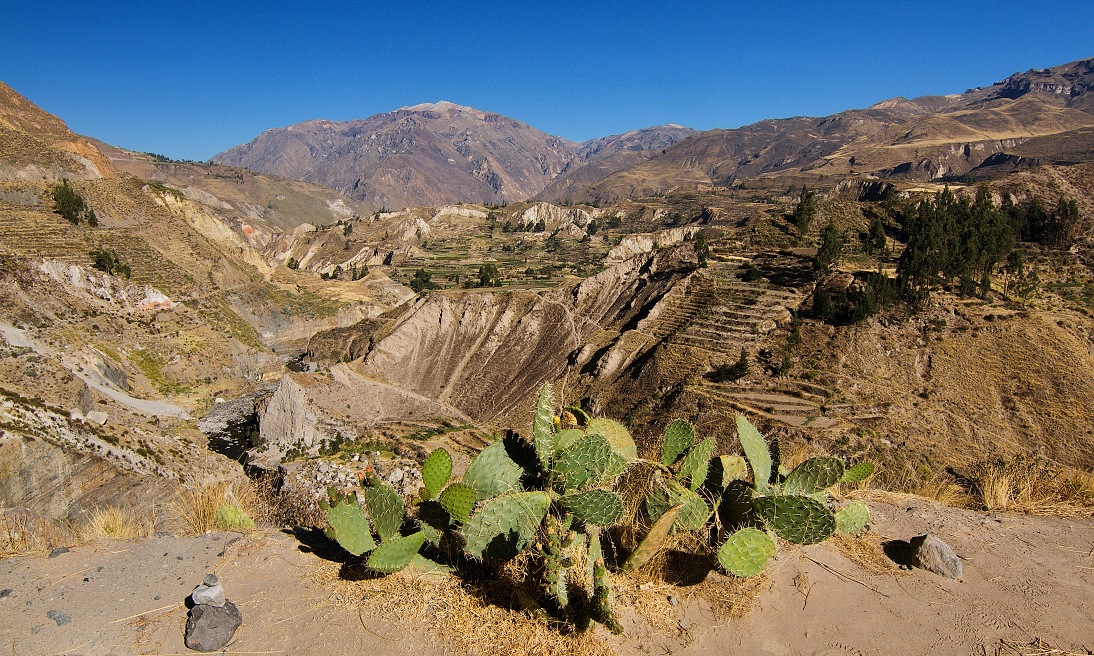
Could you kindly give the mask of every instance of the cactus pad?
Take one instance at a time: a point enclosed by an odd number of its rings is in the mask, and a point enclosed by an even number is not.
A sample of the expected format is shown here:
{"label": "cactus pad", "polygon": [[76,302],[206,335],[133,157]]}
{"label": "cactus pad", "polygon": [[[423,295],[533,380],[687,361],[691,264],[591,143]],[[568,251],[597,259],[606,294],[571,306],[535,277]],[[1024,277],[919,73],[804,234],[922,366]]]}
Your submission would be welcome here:
{"label": "cactus pad", "polygon": [[675,522],[677,514],[683,508],[683,504],[679,504],[670,508],[655,521],[646,535],[623,564],[621,568],[624,572],[640,569],[662,549]]}
{"label": "cactus pad", "polygon": [[669,480],[650,495],[646,501],[646,508],[651,520],[656,521],[673,506],[682,505],[673,527],[674,529],[695,530],[701,529],[709,517],[711,511],[707,504],[696,492],[682,486],[674,480]]}
{"label": "cactus pad", "polygon": [[521,491],[520,480],[525,470],[509,456],[504,440],[498,440],[482,450],[471,463],[464,475],[462,481],[474,489],[479,500],[494,497],[510,491]]}
{"label": "cactus pad", "polygon": [[807,495],[822,491],[839,482],[844,472],[844,463],[837,458],[825,456],[809,458],[796,467],[787,477],[783,484],[783,493],[789,495]]}
{"label": "cactus pad", "polygon": [[873,463],[867,462],[861,462],[845,470],[840,480],[843,483],[857,483],[864,480],[874,473],[875,467]]}
{"label": "cactus pad", "polygon": [[385,541],[396,534],[404,521],[405,505],[401,497],[389,484],[380,484],[363,490],[362,494],[375,530],[381,541]]}
{"label": "cactus pad", "polygon": [[553,403],[551,386],[546,382],[541,388],[539,392],[533,418],[533,444],[538,458],[543,469],[548,469],[555,449],[555,435],[553,419]]}
{"label": "cactus pad", "polygon": [[588,434],[569,449],[556,456],[553,468],[553,480],[557,481],[565,490],[574,490],[586,485],[599,485],[619,475],[626,466],[626,462],[614,451],[606,438],[598,434]]}
{"label": "cactus pad", "polygon": [[662,438],[661,447],[661,462],[666,465],[673,465],[684,452],[691,447],[695,440],[695,431],[691,423],[683,419],[679,419],[672,422],[666,429]]}
{"label": "cactus pad", "polygon": [[711,480],[709,482],[714,485],[723,490],[728,486],[731,481],[738,480],[746,480],[748,476],[748,467],[744,458],[736,455],[723,455],[711,461],[711,468],[714,475],[709,475]]}
{"label": "cactus pad", "polygon": [[[687,452],[676,475],[677,480],[682,481],[690,477],[692,483],[691,489],[696,489],[701,485],[707,473],[707,466],[717,446],[715,438],[707,438]],[[694,482],[698,478],[698,485]],[[702,476],[697,476],[700,472]]]}
{"label": "cactus pad", "polygon": [[354,501],[348,501],[340,500],[328,506],[326,510],[327,518],[329,525],[328,536],[336,540],[346,551],[355,556],[359,556],[376,548],[376,544],[370,532],[369,526],[361,507]]}
{"label": "cactus pad", "polygon": [[532,541],[550,506],[551,498],[547,492],[522,492],[504,495],[488,501],[470,519],[462,529],[467,553],[479,559],[487,558],[502,560],[511,558]]}
{"label": "cactus pad", "polygon": [[753,528],[743,528],[733,533],[717,552],[718,563],[727,571],[737,576],[744,577],[756,575],[761,571],[768,559],[776,554],[776,543],[766,532]]}
{"label": "cactus pad", "polygon": [[757,513],[770,528],[781,537],[792,543],[807,545],[823,541],[835,532],[835,516],[825,505],[810,497],[786,495],[784,496],[758,497],[753,500],[753,505]]}
{"label": "cactus pad", "polygon": [[605,490],[592,490],[587,492],[582,492],[565,495],[560,501],[561,506],[572,513],[578,519],[584,523],[603,527],[612,525],[621,518],[623,511],[623,503],[618,494]]}
{"label": "cactus pad", "polygon": [[427,499],[435,498],[443,490],[451,475],[452,469],[452,457],[444,448],[438,448],[429,454],[421,468],[422,479],[428,494]]}
{"label": "cactus pad", "polygon": [[366,562],[366,566],[371,569],[383,573],[391,573],[402,569],[407,566],[418,553],[425,540],[425,536],[422,530],[408,536],[395,536],[381,543],[369,556]]}
{"label": "cactus pad", "polygon": [[736,425],[739,439],[750,467],[753,473],[753,485],[758,490],[765,490],[771,477],[772,469],[772,460],[767,445],[759,431],[742,415],[738,414],[736,418]]}
{"label": "cactus pad", "polygon": [[637,448],[628,430],[621,424],[612,420],[603,418],[595,418],[590,420],[586,428],[586,433],[590,435],[600,435],[607,439],[613,450],[627,462],[632,461],[637,458]]}
{"label": "cactus pad", "polygon": [[866,503],[862,501],[853,501],[835,513],[836,530],[842,533],[856,533],[862,530],[869,521],[870,515],[869,509]]}
{"label": "cactus pad", "polygon": [[456,483],[446,488],[440,495],[438,499],[440,504],[453,520],[460,523],[466,523],[469,519],[477,498],[475,490],[466,484]]}
{"label": "cactus pad", "polygon": [[555,434],[555,439],[554,446],[556,453],[564,451],[570,448],[585,436],[585,432],[580,429],[573,429],[568,429],[562,430]]}

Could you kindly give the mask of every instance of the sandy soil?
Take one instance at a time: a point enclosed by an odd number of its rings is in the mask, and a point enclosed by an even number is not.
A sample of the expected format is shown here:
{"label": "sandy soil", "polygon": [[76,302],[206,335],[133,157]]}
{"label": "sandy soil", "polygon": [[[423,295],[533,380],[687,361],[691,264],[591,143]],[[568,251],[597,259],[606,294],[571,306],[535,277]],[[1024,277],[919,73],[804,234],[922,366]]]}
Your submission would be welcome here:
{"label": "sandy soil", "polygon": [[[964,560],[964,578],[954,582],[920,570],[902,571],[883,559],[880,567],[865,568],[834,543],[804,548],[785,548],[768,571],[769,580],[743,620],[719,620],[697,587],[663,588],[678,598],[678,605],[663,604],[676,622],[652,624],[624,607],[626,635],[617,638],[600,629],[596,635],[617,653],[844,655],[849,654],[1085,654],[1094,648],[1094,517],[1058,518],[954,510],[918,498],[872,500],[872,533],[859,545],[885,544],[885,552],[899,558],[901,545],[912,536],[930,530],[945,539]],[[367,594],[369,581],[335,584],[326,578],[333,566],[286,532],[262,530],[247,534],[229,533],[186,538],[160,537],[79,545],[60,555],[33,554],[0,560],[0,608],[0,654],[184,654],[185,597],[210,570],[219,574],[229,598],[243,611],[244,622],[225,652],[239,654],[450,654],[453,648],[429,628],[429,618],[363,615],[352,609],[352,594]],[[524,653],[526,645],[514,643],[512,653]]]}

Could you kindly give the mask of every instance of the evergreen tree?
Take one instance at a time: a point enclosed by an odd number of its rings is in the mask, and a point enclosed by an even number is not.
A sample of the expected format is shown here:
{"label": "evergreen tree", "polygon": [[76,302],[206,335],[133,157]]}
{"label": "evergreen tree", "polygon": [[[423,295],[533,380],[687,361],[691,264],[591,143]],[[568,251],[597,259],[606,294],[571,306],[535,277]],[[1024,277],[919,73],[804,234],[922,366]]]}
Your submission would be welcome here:
{"label": "evergreen tree", "polygon": [[54,187],[52,193],[55,211],[57,213],[74,225],[78,225],[86,210],[86,205],[84,200],[68,183],[67,179],[64,179],[61,184]]}
{"label": "evergreen tree", "polygon": [[799,239],[803,238],[808,230],[810,224],[816,213],[815,192],[804,185],[799,196],[799,200],[792,214],[793,221],[799,233]]}
{"label": "evergreen tree", "polygon": [[842,252],[843,242],[843,236],[837,229],[831,219],[821,231],[821,244],[814,262],[815,268],[822,274],[827,274],[831,269],[833,265],[837,265]]}

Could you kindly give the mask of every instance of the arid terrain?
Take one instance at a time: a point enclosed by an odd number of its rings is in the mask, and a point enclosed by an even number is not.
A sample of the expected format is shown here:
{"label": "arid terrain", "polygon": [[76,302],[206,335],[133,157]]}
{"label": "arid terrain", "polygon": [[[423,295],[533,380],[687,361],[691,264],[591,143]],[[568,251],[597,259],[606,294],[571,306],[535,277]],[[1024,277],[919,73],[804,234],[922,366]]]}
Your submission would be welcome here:
{"label": "arid terrain", "polygon": [[[734,130],[698,132],[670,124],[575,144],[499,115],[443,102],[412,106],[347,124],[317,120],[275,130],[201,164],[129,151],[83,136],[0,82],[0,610],[0,653],[183,654],[184,597],[212,571],[245,615],[227,653],[339,653],[366,646],[377,653],[721,653],[729,650],[779,654],[1090,654],[1094,543],[1094,59],[1020,74],[962,94],[891,100],[825,117],[768,120]],[[623,573],[625,557],[657,523],[648,504],[614,516],[602,554],[623,634],[576,630],[517,588],[547,566],[530,557],[509,568],[452,558],[458,576],[412,566],[381,578],[325,535],[327,490],[392,489],[408,512],[391,530],[416,536],[432,498],[423,463],[441,447],[450,455],[453,485],[491,444],[525,444],[610,417],[634,437],[629,472],[664,457],[660,438],[674,419],[688,419],[708,451],[680,478],[697,498],[710,464],[744,452],[738,483],[757,468],[741,439],[740,415],[778,444],[770,485],[783,485],[795,466],[815,456],[876,465],[867,480],[819,485],[820,505],[868,504],[869,524],[807,547],[779,538],[778,555],[755,577],[733,576],[714,556],[726,536],[726,481],[701,504],[707,519],[672,536],[648,567]],[[965,566],[959,581],[908,567],[907,541],[927,531],[948,542]],[[217,513],[227,505],[254,518],[259,527],[230,525]],[[466,511],[484,512],[492,496],[474,489]],[[536,407],[545,382],[555,389],[549,414]],[[604,469],[605,480],[578,494],[616,494]],[[542,551],[552,532],[548,523],[531,545]],[[555,505],[565,486],[535,498]],[[589,536],[590,582],[598,559]],[[529,473],[520,485],[547,485]]]}

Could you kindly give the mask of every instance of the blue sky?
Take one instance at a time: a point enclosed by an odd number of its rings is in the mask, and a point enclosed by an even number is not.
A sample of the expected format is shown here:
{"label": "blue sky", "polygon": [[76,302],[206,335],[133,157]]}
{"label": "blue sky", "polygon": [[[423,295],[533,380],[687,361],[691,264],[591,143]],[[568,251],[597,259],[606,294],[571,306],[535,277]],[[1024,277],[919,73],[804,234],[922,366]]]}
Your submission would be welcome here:
{"label": "blue sky", "polygon": [[579,141],[669,122],[700,129],[736,127],[766,118],[829,114],[896,96],[952,93],[991,83],[1013,73],[1094,56],[1094,0],[917,2],[847,1],[762,3],[721,0],[662,2],[354,2],[350,3],[262,2],[51,2],[7,0],[0,16],[0,80],[67,122],[72,130],[125,148],[202,161],[265,130],[315,118],[350,120],[412,104],[443,99],[507,115],[553,134]]}

